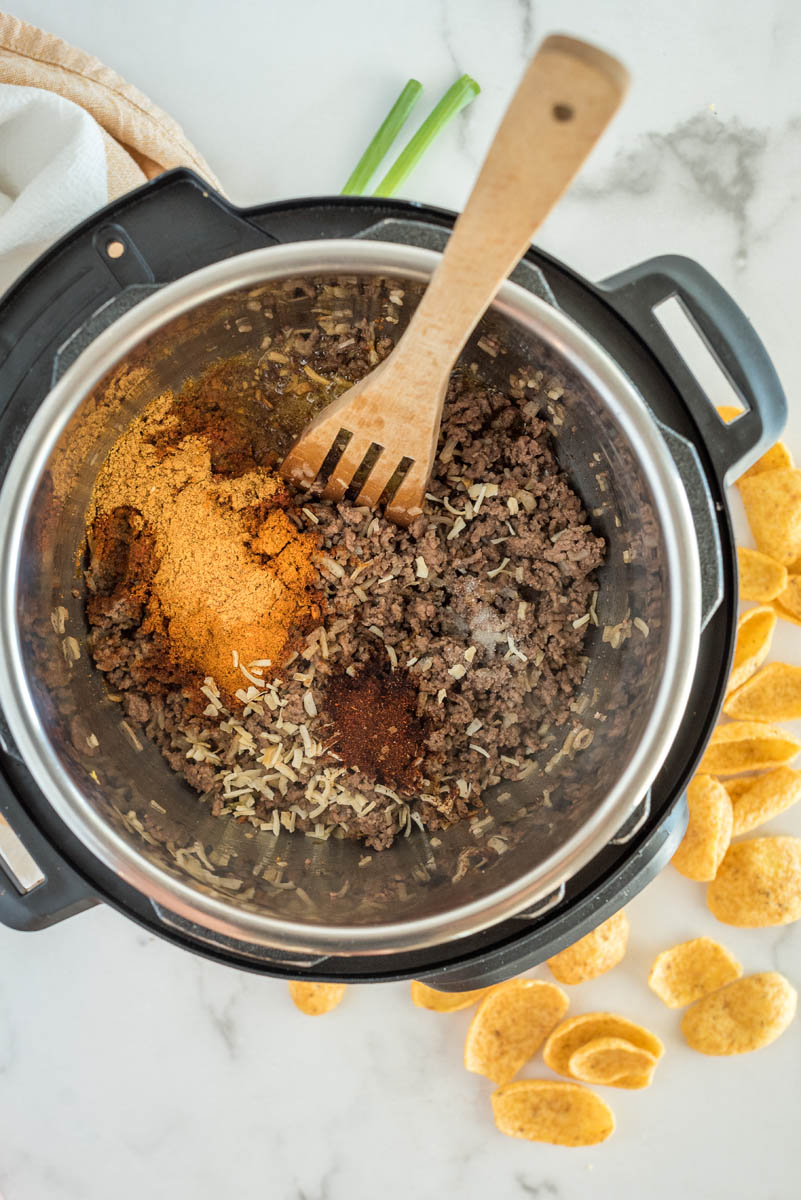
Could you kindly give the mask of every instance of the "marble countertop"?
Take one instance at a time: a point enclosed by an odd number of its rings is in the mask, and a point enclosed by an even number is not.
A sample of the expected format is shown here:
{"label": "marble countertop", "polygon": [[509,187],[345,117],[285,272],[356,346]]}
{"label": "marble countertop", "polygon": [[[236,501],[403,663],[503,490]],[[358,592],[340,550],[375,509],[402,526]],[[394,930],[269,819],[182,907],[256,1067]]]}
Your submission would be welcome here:
{"label": "marble countertop", "polygon": [[[306,1200],[535,1198],[792,1200],[801,1174],[801,1019],[771,1048],[739,1059],[709,1060],[689,1051],[678,1035],[679,1016],[666,1010],[645,986],[648,967],[658,949],[701,933],[720,936],[752,971],[777,968],[801,986],[801,923],[778,930],[740,931],[718,926],[704,906],[703,889],[668,869],[630,906],[631,944],[627,960],[608,977],[570,990],[573,1012],[607,1007],[643,1020],[664,1039],[668,1051],[650,1092],[607,1091],[619,1128],[605,1146],[573,1151],[512,1141],[495,1132],[489,1105],[490,1084],[461,1068],[462,1042],[470,1014],[442,1017],[412,1008],[407,985],[353,988],[336,1014],[314,1021],[295,1012],[283,984],[217,966],[171,947],[103,907],[33,936],[0,929],[0,1189],[2,1200],[135,1200],[143,1196],[215,1200],[229,1196]],[[543,228],[539,243],[593,279],[660,252],[680,252],[699,259],[736,296],[769,346],[791,401],[790,441],[801,460],[801,363],[798,322],[801,263],[801,10],[789,0],[710,0],[680,5],[512,0],[348,0],[282,5],[246,0],[149,0],[100,7],[95,0],[14,0],[16,13],[100,56],[176,116],[239,204],[337,190],[404,79],[413,73],[427,88],[421,115],[459,72],[470,71],[484,89],[409,182],[412,197],[458,209],[526,57],[543,34],[559,28],[603,43],[631,65],[635,83],[628,103],[576,186]],[[798,630],[782,624],[776,644],[778,656],[801,662]],[[775,831],[801,834],[801,810],[774,822]]]}

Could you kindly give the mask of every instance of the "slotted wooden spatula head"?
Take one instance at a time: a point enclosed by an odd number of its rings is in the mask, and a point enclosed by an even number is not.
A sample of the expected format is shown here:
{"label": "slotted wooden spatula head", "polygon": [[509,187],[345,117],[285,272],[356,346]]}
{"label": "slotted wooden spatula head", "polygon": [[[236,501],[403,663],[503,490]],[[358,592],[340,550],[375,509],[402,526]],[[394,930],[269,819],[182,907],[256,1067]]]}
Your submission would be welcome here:
{"label": "slotted wooden spatula head", "polygon": [[530,64],[496,134],[468,203],[455,225],[446,250],[404,334],[388,358],[324,410],[308,426],[281,465],[284,476],[302,486],[311,486],[336,445],[347,443],[329,473],[323,495],[333,501],[342,499],[369,453],[375,460],[354,502],[374,508],[385,494],[387,517],[405,525],[422,511],[425,488],[435,457],[443,405],[451,370],[471,333],[503,281],[528,248],[533,235],[579,169],[620,104],[628,85],[628,73],[618,61],[593,46],[559,34],[546,38]]}
{"label": "slotted wooden spatula head", "polygon": [[380,451],[354,503],[375,508],[393,477],[401,481],[386,505],[389,518],[406,525],[421,512],[426,483],[434,462],[442,408],[449,375],[432,362],[432,368],[424,374],[420,363],[409,372],[404,354],[398,354],[399,347],[382,363],[319,414],[296,443],[282,465],[282,473],[300,485],[311,486],[337,440],[346,432],[350,436],[339,458],[332,467],[322,494],[333,502],[342,499],[369,452]]}

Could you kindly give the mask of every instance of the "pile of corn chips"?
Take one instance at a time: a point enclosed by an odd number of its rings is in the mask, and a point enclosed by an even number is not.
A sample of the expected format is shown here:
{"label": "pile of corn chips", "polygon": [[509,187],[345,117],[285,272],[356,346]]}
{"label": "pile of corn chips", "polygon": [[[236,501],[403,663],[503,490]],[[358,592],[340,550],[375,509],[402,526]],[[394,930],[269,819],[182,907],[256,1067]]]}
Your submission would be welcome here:
{"label": "pile of corn chips", "polygon": [[[738,483],[757,549],[738,548],[740,597],[757,605],[741,614],[721,724],[716,728],[688,790],[689,824],[672,864],[688,879],[707,883],[707,907],[722,924],[751,928],[777,926],[801,919],[801,838],[782,836],[743,837],[801,801],[801,771],[789,765],[801,751],[801,741],[776,723],[801,718],[801,666],[767,661],[778,618],[801,626],[801,473],[780,441],[746,472]],[[639,1090],[650,1086],[665,1048],[657,1036],[640,1024],[613,1012],[590,1012],[567,1018],[569,998],[558,984],[573,986],[597,978],[623,961],[630,927],[622,910],[547,962],[556,983],[526,977],[462,993],[444,993],[415,980],[410,996],[417,1007],[445,1014],[477,1005],[464,1042],[464,1067],[496,1084],[490,1100],[498,1129],[509,1136],[564,1146],[590,1146],[604,1141],[615,1130],[614,1114],[604,1099],[586,1085]],[[726,947],[708,937],[698,937],[660,952],[651,967],[647,986],[671,1009],[685,1008],[680,1030],[690,1048],[709,1056],[737,1055],[767,1046],[785,1031],[796,1014],[797,993],[777,971],[744,976],[742,966]],[[337,1006],[345,991],[343,984],[290,983],[293,1000],[303,1012],[317,1016]],[[565,1079],[513,1078],[541,1049],[545,1065]],[[732,420],[741,410],[720,408],[722,420]]]}
{"label": "pile of corn chips", "polygon": [[[779,441],[741,477],[738,486],[757,549],[738,548],[740,598],[757,604],[740,615],[736,646],[723,709],[726,719],[715,730],[688,792],[689,828],[673,860],[678,870],[691,879],[708,883],[707,905],[720,922],[741,927],[764,927],[784,924],[801,918],[801,839],[783,836],[757,837],[732,842],[790,809],[801,797],[801,772],[789,765],[801,751],[801,740],[776,723],[801,718],[801,666],[767,661],[778,619],[801,624],[801,470],[795,467],[788,448]],[[720,409],[723,420],[733,419],[737,410]]]}
{"label": "pile of corn chips", "polygon": [[[557,984],[539,979],[518,978],[477,992],[443,993],[416,981],[412,985],[412,999],[419,1007],[447,1013],[478,1003],[467,1033],[464,1050],[465,1068],[497,1084],[490,1100],[498,1129],[511,1136],[566,1146],[589,1146],[605,1140],[614,1130],[614,1116],[608,1104],[585,1083],[630,1089],[648,1087],[665,1048],[657,1037],[643,1026],[613,1013],[595,1012],[564,1019],[570,1003],[567,995]],[[548,962],[554,977],[571,986],[590,980],[618,965],[625,953],[629,934],[628,919],[620,912]],[[513,1078],[541,1048],[545,1064],[567,1080]]]}

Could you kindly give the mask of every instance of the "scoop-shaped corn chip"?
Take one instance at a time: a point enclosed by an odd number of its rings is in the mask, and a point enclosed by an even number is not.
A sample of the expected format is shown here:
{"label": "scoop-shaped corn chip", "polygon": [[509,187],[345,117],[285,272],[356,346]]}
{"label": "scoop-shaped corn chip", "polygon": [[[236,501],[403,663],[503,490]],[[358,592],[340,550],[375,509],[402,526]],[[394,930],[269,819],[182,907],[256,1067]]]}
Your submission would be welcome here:
{"label": "scoop-shaped corn chip", "polygon": [[789,574],[786,587],[776,597],[777,605],[801,622],[801,574]]}
{"label": "scoop-shaped corn chip", "polygon": [[653,963],[648,979],[649,986],[669,1008],[679,1008],[694,1002],[741,976],[742,966],[728,950],[719,943],[707,937],[700,937],[677,945],[660,953]]}
{"label": "scoop-shaped corn chip", "polygon": [[779,662],[772,662],[765,666],[729,696],[724,705],[724,712],[735,719],[767,721],[787,721],[801,718],[801,667]]}
{"label": "scoop-shaped corn chip", "polygon": [[788,567],[801,557],[801,470],[796,469],[765,470],[755,475],[741,478],[738,484],[749,524],[759,550]]}
{"label": "scoop-shaped corn chip", "polygon": [[[733,807],[736,801],[743,793],[749,789],[760,776],[758,774],[725,779],[724,785],[732,801]],[[732,836],[736,835],[736,830],[733,826]]]}
{"label": "scoop-shaped corn chip", "polygon": [[548,1037],[543,1050],[544,1060],[551,1069],[564,1076],[571,1077],[570,1061],[574,1053],[589,1042],[602,1038],[617,1038],[627,1041],[636,1047],[648,1051],[657,1061],[665,1050],[659,1038],[644,1027],[614,1013],[602,1012],[592,1012],[574,1017],[562,1022]]}
{"label": "scoop-shaped corn chip", "polygon": [[777,441],[743,474],[742,478],[746,478],[768,470],[793,468],[794,464],[790,450],[784,442]]}
{"label": "scoop-shaped corn chip", "polygon": [[737,417],[741,416],[745,412],[744,408],[731,405],[717,405],[716,409],[722,421],[727,424]]}
{"label": "scoop-shaped corn chip", "polygon": [[673,864],[682,875],[695,881],[708,881],[714,878],[731,839],[732,821],[732,804],[725,787],[716,779],[707,775],[696,775],[691,781],[687,790],[689,820],[686,832],[672,859]]}
{"label": "scoop-shaped corn chip", "polygon": [[777,621],[777,616],[772,606],[761,606],[747,611],[740,616],[737,627],[737,637],[731,670],[727,686],[727,692],[732,692],[741,686],[763,663],[769,652],[773,635]]}
{"label": "scoop-shaped corn chip", "polygon": [[738,559],[739,591],[742,600],[766,604],[778,597],[788,585],[788,572],[786,567],[759,551],[739,546],[737,551]]}
{"label": "scoop-shaped corn chip", "polygon": [[566,985],[576,985],[594,978],[608,971],[618,964],[625,955],[629,933],[629,924],[625,913],[621,910],[584,937],[548,960],[548,965],[557,981]]}
{"label": "scoop-shaped corn chip", "polygon": [[708,1055],[735,1055],[758,1049],[771,1043],[787,1029],[796,1012],[797,993],[787,980],[777,972],[765,972],[740,979],[701,999],[686,1012],[682,1020],[681,1029],[686,1041],[693,1049]]}
{"label": "scoop-shaped corn chip", "polygon": [[509,1081],[535,1052],[563,1016],[568,1006],[568,999],[564,992],[554,984],[541,980],[515,979],[494,988],[482,1000],[469,1028],[465,1044],[465,1065],[467,1070],[483,1075],[500,1084]]}
{"label": "scoop-shaped corn chip", "polygon": [[801,742],[786,731],[767,724],[751,721],[739,721],[717,726],[712,735],[699,767],[699,772],[714,775],[732,775],[786,764],[793,760],[801,749]]}
{"label": "scoop-shaped corn chip", "polygon": [[781,595],[789,580],[788,569],[768,554],[764,554],[747,546],[737,546],[737,572],[740,582],[740,600],[754,600],[761,604],[767,604]]}
{"label": "scoop-shaped corn chip", "polygon": [[[780,767],[763,775],[734,781],[726,785],[732,800],[733,822],[732,837],[749,832],[782,813],[801,800],[801,771],[788,767]],[[733,791],[735,783],[742,785]]]}
{"label": "scoop-shaped corn chip", "polygon": [[801,839],[787,836],[776,836],[750,839],[732,844],[707,892],[707,905],[717,919],[729,925],[751,928],[781,925],[801,919]]}
{"label": "scoop-shaped corn chip", "polygon": [[455,1012],[467,1008],[476,1003],[492,989],[488,987],[460,992],[447,993],[430,987],[419,981],[411,981],[411,999],[416,1006],[438,1012]]}
{"label": "scoop-shaped corn chip", "polygon": [[596,1145],[608,1138],[615,1128],[614,1116],[607,1104],[593,1092],[579,1084],[548,1080],[532,1080],[527,1079],[505,1084],[494,1092],[491,1098],[496,1126],[504,1134],[533,1141],[572,1147]]}
{"label": "scoop-shaped corn chip", "polygon": [[778,617],[794,625],[801,626],[801,617],[797,616],[794,612],[787,608],[777,599],[773,605],[775,611]]}
{"label": "scoop-shaped corn chip", "polygon": [[570,1058],[569,1067],[571,1075],[583,1082],[629,1089],[637,1089],[650,1086],[657,1060],[654,1055],[624,1039],[612,1037],[594,1039],[579,1048]]}
{"label": "scoop-shaped corn chip", "polygon": [[324,1014],[337,1007],[343,998],[347,989],[347,985],[343,984],[322,983],[299,980],[289,981],[289,989],[290,995],[297,1008],[307,1015],[315,1016]]}

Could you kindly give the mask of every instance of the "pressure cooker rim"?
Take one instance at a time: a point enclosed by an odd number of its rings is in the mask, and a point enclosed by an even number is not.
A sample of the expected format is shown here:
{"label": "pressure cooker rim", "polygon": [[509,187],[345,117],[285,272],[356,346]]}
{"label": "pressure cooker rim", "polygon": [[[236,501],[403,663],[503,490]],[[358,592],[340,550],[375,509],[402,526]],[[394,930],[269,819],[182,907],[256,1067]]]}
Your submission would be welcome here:
{"label": "pressure cooker rim", "polygon": [[638,391],[606,351],[571,318],[511,281],[503,284],[493,308],[507,319],[528,324],[579,369],[603,398],[645,466],[664,534],[670,599],[665,659],[648,731],[616,785],[590,819],[540,867],[482,899],[425,918],[371,925],[307,925],[238,909],[179,880],[135,852],[101,816],[60,768],[26,682],[16,617],[16,580],[26,519],[39,480],[58,439],[75,409],[110,369],[166,323],[209,300],[256,284],[289,276],[338,273],[391,274],[425,282],[441,256],[435,251],[380,242],[328,239],[259,249],[206,266],[159,290],[100,334],[68,369],[35,413],[11,462],[0,498],[7,517],[0,531],[0,661],[4,661],[10,678],[3,714],[31,774],[58,816],[96,857],[160,908],[232,939],[304,953],[330,953],[348,946],[353,953],[378,955],[427,947],[486,929],[535,905],[590,861],[609,842],[652,783],[678,731],[692,681],[700,629],[700,565],[689,504],[669,452]]}

